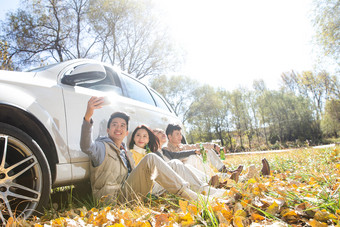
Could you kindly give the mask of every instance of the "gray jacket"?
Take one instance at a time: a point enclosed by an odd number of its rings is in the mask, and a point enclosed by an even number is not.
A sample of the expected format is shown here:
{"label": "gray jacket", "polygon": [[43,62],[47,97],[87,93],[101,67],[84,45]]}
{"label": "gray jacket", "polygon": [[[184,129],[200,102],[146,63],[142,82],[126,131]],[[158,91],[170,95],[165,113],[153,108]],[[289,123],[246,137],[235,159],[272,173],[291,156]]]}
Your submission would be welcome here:
{"label": "gray jacket", "polygon": [[[81,132],[80,145],[81,150],[88,155],[92,162],[93,167],[96,167],[100,165],[104,161],[106,152],[105,143],[107,143],[114,144],[112,140],[110,138],[106,137],[101,137],[97,138],[94,142],[92,139],[92,130],[93,122],[91,118],[91,122],[88,122],[84,120],[83,121]],[[131,169],[130,164],[133,164],[127,161],[126,154],[124,149],[120,149],[120,156],[126,167],[128,168],[129,172],[131,172]],[[125,148],[125,144],[121,144],[124,146]]]}

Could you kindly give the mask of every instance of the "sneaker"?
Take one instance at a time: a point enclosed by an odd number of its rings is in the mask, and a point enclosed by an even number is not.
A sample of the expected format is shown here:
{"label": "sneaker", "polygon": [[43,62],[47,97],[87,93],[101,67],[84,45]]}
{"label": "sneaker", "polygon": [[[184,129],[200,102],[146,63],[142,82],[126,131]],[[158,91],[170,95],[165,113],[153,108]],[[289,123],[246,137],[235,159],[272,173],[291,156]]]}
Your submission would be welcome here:
{"label": "sneaker", "polygon": [[214,188],[211,192],[211,196],[214,198],[222,198],[226,196],[227,192],[227,190],[225,189],[216,189]]}
{"label": "sneaker", "polygon": [[248,179],[254,178],[254,177],[256,173],[256,169],[254,164],[250,165],[248,168],[248,172],[246,176],[245,175],[245,180],[250,180]]}
{"label": "sneaker", "polygon": [[230,179],[234,180],[236,183],[238,182],[240,173],[239,172],[235,172],[231,174]]}
{"label": "sneaker", "polygon": [[270,167],[268,162],[266,158],[263,158],[262,160],[262,164],[263,166],[261,170],[261,174],[264,176],[269,176],[270,174]]}
{"label": "sneaker", "polygon": [[198,196],[197,193],[188,188],[184,188],[180,193],[178,193],[179,196],[185,199],[189,200],[193,200],[197,201],[198,200]]}
{"label": "sneaker", "polygon": [[243,169],[243,165],[239,165],[237,169],[235,170],[226,170],[230,173],[239,172],[241,173]]}

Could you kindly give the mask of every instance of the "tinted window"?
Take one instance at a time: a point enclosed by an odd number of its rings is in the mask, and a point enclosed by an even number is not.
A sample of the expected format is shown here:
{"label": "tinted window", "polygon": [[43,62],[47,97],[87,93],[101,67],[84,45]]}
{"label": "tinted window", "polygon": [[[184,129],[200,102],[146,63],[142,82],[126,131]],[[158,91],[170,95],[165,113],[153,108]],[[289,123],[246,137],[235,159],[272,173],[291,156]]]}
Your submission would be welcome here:
{"label": "tinted window", "polygon": [[157,107],[158,107],[167,111],[170,111],[171,113],[171,110],[167,105],[164,100],[160,97],[160,95],[155,92],[152,89],[151,91],[152,95],[156,103]]}
{"label": "tinted window", "polygon": [[122,95],[122,93],[121,84],[117,74],[114,70],[110,68],[105,66],[106,74],[106,78],[98,82],[90,83],[92,82],[87,83],[83,83],[78,85],[79,86],[88,88],[101,91],[108,92],[114,92],[120,95]]}
{"label": "tinted window", "polygon": [[127,76],[123,76],[126,88],[127,94],[128,97],[136,100],[139,101],[155,106],[155,103],[146,86],[134,79]]}

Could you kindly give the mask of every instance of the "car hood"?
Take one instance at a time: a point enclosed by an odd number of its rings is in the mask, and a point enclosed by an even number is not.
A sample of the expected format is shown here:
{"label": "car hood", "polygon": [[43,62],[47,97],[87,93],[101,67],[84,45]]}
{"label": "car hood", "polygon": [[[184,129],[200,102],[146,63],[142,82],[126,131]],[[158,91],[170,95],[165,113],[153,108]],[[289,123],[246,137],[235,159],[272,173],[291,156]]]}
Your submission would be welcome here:
{"label": "car hood", "polygon": [[14,82],[19,80],[20,81],[29,81],[34,77],[36,73],[34,72],[26,72],[12,71],[0,70],[0,81],[3,80],[8,81],[12,81]]}

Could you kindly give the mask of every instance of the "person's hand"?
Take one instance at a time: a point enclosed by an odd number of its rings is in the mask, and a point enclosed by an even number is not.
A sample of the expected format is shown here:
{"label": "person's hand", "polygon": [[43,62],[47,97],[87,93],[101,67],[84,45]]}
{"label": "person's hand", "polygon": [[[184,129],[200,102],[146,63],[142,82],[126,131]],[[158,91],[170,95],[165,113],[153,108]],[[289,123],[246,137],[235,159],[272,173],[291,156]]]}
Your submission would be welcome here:
{"label": "person's hand", "polygon": [[85,115],[84,117],[85,121],[90,122],[90,121],[95,109],[99,109],[102,108],[104,101],[104,97],[98,97],[92,96],[88,102],[88,103]]}
{"label": "person's hand", "polygon": [[194,151],[196,152],[195,153],[198,155],[202,154],[201,153],[199,149],[198,149]]}

